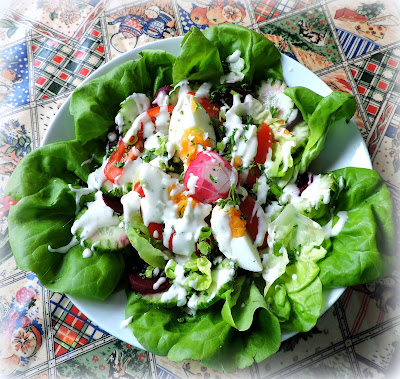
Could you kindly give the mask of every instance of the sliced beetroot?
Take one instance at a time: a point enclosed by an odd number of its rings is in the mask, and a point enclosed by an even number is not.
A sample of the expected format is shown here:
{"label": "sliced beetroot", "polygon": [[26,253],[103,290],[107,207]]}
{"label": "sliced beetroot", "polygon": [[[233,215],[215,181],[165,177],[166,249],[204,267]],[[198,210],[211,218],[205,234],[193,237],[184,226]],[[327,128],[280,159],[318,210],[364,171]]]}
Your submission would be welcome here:
{"label": "sliced beetroot", "polygon": [[169,288],[170,284],[168,279],[164,282],[156,289],[153,288],[154,284],[158,281],[159,277],[151,278],[141,277],[139,272],[131,272],[128,278],[131,289],[138,293],[143,295],[147,295],[159,293],[163,292]]}
{"label": "sliced beetroot", "polygon": [[299,175],[296,180],[296,186],[299,188],[300,196],[304,190],[313,182],[313,176],[312,174],[304,173],[300,175]]}
{"label": "sliced beetroot", "polygon": [[123,213],[123,206],[120,200],[120,198],[112,198],[104,194],[102,194],[103,200],[106,205],[114,210],[117,214],[122,215]]}
{"label": "sliced beetroot", "polygon": [[162,93],[168,95],[173,89],[173,87],[168,85],[166,86],[160,87],[156,93],[152,102],[153,105],[156,105],[156,100],[159,94]]}
{"label": "sliced beetroot", "polygon": [[233,96],[234,92],[238,93],[238,94],[242,95],[242,101],[249,93],[251,96],[251,92],[239,87],[240,88],[230,88],[232,89],[227,88],[226,92],[222,95],[218,103],[221,105],[227,105],[232,108],[233,102]]}
{"label": "sliced beetroot", "polygon": [[184,184],[191,190],[190,178],[193,176],[198,178],[194,186],[194,193],[192,197],[201,202],[206,203],[211,203],[219,199],[224,199],[228,196],[231,186],[237,184],[237,173],[230,164],[226,160],[216,153],[212,151],[201,151],[190,164],[185,173],[184,180]]}

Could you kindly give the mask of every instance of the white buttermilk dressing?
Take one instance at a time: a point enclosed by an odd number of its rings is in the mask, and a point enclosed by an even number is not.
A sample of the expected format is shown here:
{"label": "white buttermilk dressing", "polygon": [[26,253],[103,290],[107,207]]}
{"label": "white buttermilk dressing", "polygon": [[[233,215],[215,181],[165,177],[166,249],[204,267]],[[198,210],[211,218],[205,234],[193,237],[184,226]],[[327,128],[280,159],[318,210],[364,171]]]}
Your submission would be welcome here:
{"label": "white buttermilk dressing", "polygon": [[282,172],[286,172],[293,164],[293,162],[291,154],[292,148],[296,146],[294,141],[287,141],[283,143],[281,150],[283,165]]}
{"label": "white buttermilk dressing", "polygon": [[213,86],[209,83],[205,82],[206,83],[201,84],[199,88],[197,90],[194,97],[199,98],[209,97],[211,88]]}
{"label": "white buttermilk dressing", "polygon": [[120,222],[119,217],[115,214],[114,214],[113,210],[104,203],[102,192],[98,191],[95,195],[95,201],[87,203],[87,211],[81,215],[80,219],[76,219],[71,229],[72,234],[76,235],[77,231],[81,229],[80,238],[82,240],[88,239],[92,236],[97,232],[99,228],[109,226],[118,225]]}
{"label": "white buttermilk dressing", "polygon": [[105,177],[104,170],[106,165],[108,161],[107,159],[104,159],[102,165],[94,171],[93,172],[89,174],[87,182],[88,188],[93,188],[99,191],[103,183],[107,181],[107,178]]}
{"label": "white buttermilk dressing", "polygon": [[136,159],[127,161],[123,168],[122,174],[118,177],[117,184],[118,186],[122,186],[128,183],[134,183],[137,181],[138,175],[142,162],[141,158],[140,157]]}
{"label": "white buttermilk dressing", "polygon": [[73,236],[71,240],[67,245],[57,248],[52,248],[49,244],[48,249],[48,251],[53,252],[55,252],[63,254],[67,253],[72,247],[78,245],[79,243],[79,242],[76,237],[77,236]]}
{"label": "white buttermilk dressing", "polygon": [[335,225],[332,227],[334,217],[323,227],[325,238],[326,239],[336,236],[341,232],[348,218],[348,212],[346,211],[339,211],[337,214],[338,219]]}
{"label": "white buttermilk dressing", "polygon": [[89,248],[85,248],[82,254],[83,259],[84,258],[88,258],[92,257],[93,253],[91,249]]}
{"label": "white buttermilk dressing", "polygon": [[80,200],[82,196],[89,194],[95,191],[95,189],[93,188],[87,187],[89,188],[73,188],[71,184],[67,185],[69,186],[70,190],[74,192],[76,197],[76,208],[75,213],[76,215],[79,213],[80,207]]}
{"label": "white buttermilk dressing", "polygon": [[164,245],[168,246],[169,239],[172,233],[174,233],[172,243],[174,253],[179,255],[188,256],[192,254],[196,249],[196,242],[200,236],[201,228],[208,226],[204,219],[210,214],[212,207],[210,204],[198,203],[193,207],[192,205],[193,199],[189,198],[183,214],[182,218],[175,217],[170,219],[164,218],[165,225],[164,232]]}
{"label": "white buttermilk dressing", "polygon": [[133,316],[130,316],[130,317],[125,320],[124,320],[120,323],[120,327],[121,329],[125,328],[132,322],[133,318]]}
{"label": "white buttermilk dressing", "polygon": [[331,197],[330,198],[331,193],[331,189],[324,186],[321,182],[322,175],[317,175],[313,177],[313,182],[309,184],[307,188],[302,192],[301,197],[307,199],[315,209],[318,209],[319,203],[322,199],[322,204],[329,204]]}
{"label": "white buttermilk dressing", "polygon": [[221,84],[228,83],[234,83],[242,81],[244,77],[244,75],[242,72],[245,66],[245,62],[243,58],[239,57],[241,56],[241,52],[240,50],[236,50],[235,52],[226,58],[226,62],[229,64],[229,68],[230,72],[228,74],[221,76],[220,81]]}
{"label": "white buttermilk dressing", "polygon": [[125,222],[130,222],[134,216],[140,214],[140,195],[135,191],[131,191],[121,197],[121,203],[123,207],[123,218]]}
{"label": "white buttermilk dressing", "polygon": [[153,290],[158,290],[161,285],[166,282],[166,277],[161,277],[156,281],[157,282],[153,284]]}
{"label": "white buttermilk dressing", "polygon": [[184,275],[184,271],[185,271],[183,266],[177,263],[175,267],[174,273],[176,277],[173,281],[172,284],[168,290],[162,294],[161,298],[161,302],[167,302],[172,300],[176,298],[178,306],[183,306],[187,303],[186,295],[187,297],[187,292],[184,286],[186,279]]}
{"label": "white buttermilk dressing", "polygon": [[192,173],[189,174],[189,180],[188,178],[187,185],[188,191],[186,191],[187,196],[188,195],[191,195],[195,193],[196,184],[199,179],[200,178],[196,176]]}

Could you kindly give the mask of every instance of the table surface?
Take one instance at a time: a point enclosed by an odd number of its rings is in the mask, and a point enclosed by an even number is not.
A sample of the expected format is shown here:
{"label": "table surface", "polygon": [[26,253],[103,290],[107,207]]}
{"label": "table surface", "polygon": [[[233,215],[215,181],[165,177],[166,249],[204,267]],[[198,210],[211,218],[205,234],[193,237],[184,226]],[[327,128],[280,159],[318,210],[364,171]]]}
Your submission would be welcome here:
{"label": "table surface", "polygon": [[[301,333],[283,343],[279,352],[266,360],[247,369],[229,375],[205,368],[195,361],[170,362],[165,358],[139,350],[110,336],[87,318],[63,295],[51,292],[42,287],[34,274],[21,271],[17,268],[8,244],[7,219],[10,200],[2,195],[8,178],[22,157],[38,146],[57,111],[70,93],[91,73],[106,62],[133,48],[156,40],[185,34],[193,25],[201,29],[223,22],[236,22],[267,36],[285,53],[313,71],[333,89],[351,93],[356,97],[358,109],[354,119],[367,145],[375,169],[382,175],[393,195],[396,214],[400,215],[400,3],[396,0],[322,0],[162,0],[142,1],[118,0],[16,0],[0,17],[0,302],[0,376],[20,377],[99,378],[199,378],[342,377],[359,378],[384,377],[394,373],[396,363],[399,359],[400,303],[396,293],[400,280],[399,271],[374,283],[350,287],[309,333]],[[307,30],[299,28],[299,20],[304,20]],[[118,357],[119,365],[113,364],[111,357]],[[140,28],[137,20],[141,20],[144,27]]]}

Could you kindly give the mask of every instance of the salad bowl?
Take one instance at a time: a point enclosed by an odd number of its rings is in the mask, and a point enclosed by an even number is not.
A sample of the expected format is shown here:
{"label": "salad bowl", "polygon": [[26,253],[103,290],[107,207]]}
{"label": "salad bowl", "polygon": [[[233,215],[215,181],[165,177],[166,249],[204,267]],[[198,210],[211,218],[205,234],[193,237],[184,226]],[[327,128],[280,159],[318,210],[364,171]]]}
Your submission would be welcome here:
{"label": "salad bowl", "polygon": [[[316,173],[329,171],[350,166],[364,168],[371,168],[371,163],[367,149],[357,127],[353,121],[347,124],[343,121],[333,127],[328,135],[323,149],[319,156],[311,165],[310,171]],[[127,300],[124,289],[115,292],[104,301],[90,299],[66,294],[74,304],[88,317],[106,332],[138,348],[142,348],[130,329],[120,327],[125,319],[125,307]],[[282,63],[284,79],[288,86],[303,86],[308,88],[322,96],[327,96],[332,92],[328,86],[313,73],[294,60],[282,54]],[[134,49],[105,64],[86,79],[84,83],[108,73],[109,71],[127,61],[138,58],[141,51],[149,49],[162,49],[174,55],[178,55],[183,37],[176,37],[148,44]],[[74,121],[69,110],[71,95],[60,109],[49,128],[41,144],[46,145],[54,142],[71,140],[75,138]],[[337,300],[343,292],[345,288],[323,289],[323,297],[322,314],[328,310]],[[282,341],[292,337],[296,332],[282,332]]]}

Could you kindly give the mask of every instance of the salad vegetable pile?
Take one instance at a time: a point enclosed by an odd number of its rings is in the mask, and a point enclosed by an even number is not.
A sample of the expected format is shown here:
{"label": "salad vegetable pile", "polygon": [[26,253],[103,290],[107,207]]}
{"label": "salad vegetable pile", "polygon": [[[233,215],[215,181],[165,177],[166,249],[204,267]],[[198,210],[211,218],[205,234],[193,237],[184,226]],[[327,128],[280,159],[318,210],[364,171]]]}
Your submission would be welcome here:
{"label": "salad vegetable pile", "polygon": [[139,59],[127,62],[78,88],[72,96],[70,111],[74,118],[76,139],[44,146],[27,155],[14,172],[6,190],[18,203],[11,208],[9,216],[10,241],[19,268],[36,272],[43,285],[52,290],[69,294],[105,299],[120,285],[127,288],[126,321],[141,345],[153,353],[168,356],[170,360],[197,359],[209,366],[230,371],[258,362],[279,350],[282,330],[307,332],[314,326],[321,312],[323,289],[365,283],[382,276],[390,265],[393,240],[392,204],[388,189],[375,171],[361,168],[345,168],[328,173],[312,174],[306,170],[322,149],[328,132],[335,121],[350,120],[356,109],[355,99],[346,93],[335,92],[324,98],[304,87],[287,87],[283,80],[280,53],[269,40],[250,30],[229,24],[212,27],[202,32],[194,28],[184,38],[178,57],[159,50],[142,51]]}

